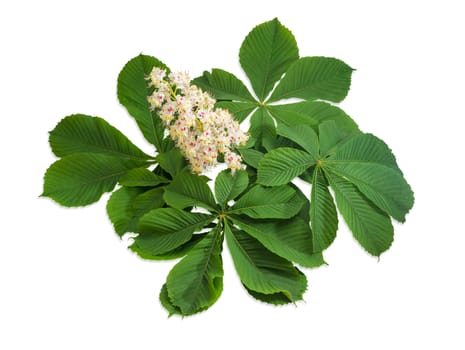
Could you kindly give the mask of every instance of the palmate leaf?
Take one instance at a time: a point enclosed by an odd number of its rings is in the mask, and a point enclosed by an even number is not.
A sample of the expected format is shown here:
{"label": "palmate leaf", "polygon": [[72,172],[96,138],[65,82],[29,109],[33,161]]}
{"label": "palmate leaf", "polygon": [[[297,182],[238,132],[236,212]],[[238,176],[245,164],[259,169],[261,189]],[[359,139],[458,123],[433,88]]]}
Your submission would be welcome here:
{"label": "palmate leaf", "polygon": [[286,71],[290,64],[297,60],[299,56],[297,44],[294,37],[290,31],[282,25],[276,17],[271,21],[263,23],[255,27],[246,37],[241,46],[239,56],[241,65],[251,82],[253,88],[259,100],[264,101],[274,85]]}
{"label": "palmate leaf", "polygon": [[[278,20],[274,20],[260,24],[251,31],[242,44],[240,51],[240,62],[249,79],[260,103],[253,99],[243,83],[230,73],[214,68],[211,73],[207,72],[195,80],[197,84],[220,99],[216,106],[229,109],[242,122],[251,114],[249,133],[255,149],[261,151],[269,150],[280,147],[279,140],[276,136],[275,118],[280,122],[288,125],[305,124],[317,131],[320,123],[326,120],[335,120],[340,128],[346,132],[358,130],[354,121],[338,108],[316,100],[321,99],[333,102],[339,102],[345,97],[350,87],[351,76],[353,69],[339,59],[324,57],[306,57],[299,59],[297,45],[293,36]],[[277,101],[293,97],[301,98],[308,101],[279,106],[274,103]],[[271,98],[265,99],[271,92]]]}
{"label": "palmate leaf", "polygon": [[136,231],[139,235],[134,238],[134,244],[138,247],[134,249],[140,251],[147,255],[158,255],[163,254],[177,248],[191,239],[194,232],[200,231],[203,227],[209,224],[215,217],[206,214],[198,213],[192,213],[172,208],[161,208],[159,209],[154,209],[142,216]]}
{"label": "palmate leaf", "polygon": [[161,208],[165,203],[163,199],[163,188],[157,188],[146,190],[140,187],[122,187],[114,192],[113,192],[107,203],[106,207],[108,216],[113,224],[116,233],[121,237],[128,232],[135,232],[137,228],[140,217],[151,210],[157,208]]}
{"label": "palmate leaf", "polygon": [[135,160],[147,160],[153,158],[143,152],[118,130],[112,126],[102,118],[79,114],[64,117],[50,133],[49,138],[49,142],[53,152],[56,156],[61,157],[77,153],[97,153]]}
{"label": "palmate leaf", "polygon": [[[277,128],[279,134],[288,138],[305,149],[308,153],[296,149],[282,147],[274,150],[265,155],[259,162],[258,177],[258,182],[263,185],[273,186],[285,184],[301,174],[315,163],[320,164],[325,172],[332,172],[350,181],[366,196],[381,209],[397,220],[403,222],[414,201],[413,193],[398,167],[393,154],[384,142],[370,134],[362,134],[358,132],[348,134],[339,130],[334,121],[325,121],[319,125],[319,145],[316,135],[310,127],[305,125],[291,126],[281,125]],[[320,151],[318,156],[318,147]]]}
{"label": "palmate leaf", "polygon": [[217,208],[216,202],[210,189],[207,183],[209,179],[205,176],[200,176],[192,173],[188,170],[184,170],[177,175],[168,186],[165,187],[165,191],[164,198],[167,203],[174,208],[181,209],[193,206],[198,206],[213,211]]}
{"label": "palmate leaf", "polygon": [[285,219],[290,218],[296,215],[302,207],[303,203],[292,187],[286,185],[272,188],[268,188],[256,185],[243,195],[239,199],[227,212],[230,214],[243,214],[256,219]]}
{"label": "palmate leaf", "polygon": [[308,224],[301,219],[297,218],[293,218],[289,220],[275,220],[271,221],[255,220],[248,219],[247,217],[233,216],[231,219],[233,223],[263,244],[270,251],[288,260],[305,267],[317,267],[325,263],[321,253],[312,254],[313,249],[312,238],[312,233]]}
{"label": "palmate leaf", "polygon": [[[189,253],[179,262],[175,265],[168,275],[166,285],[166,289],[170,304],[176,308],[183,315],[190,315],[205,310],[215,303],[221,294],[223,287],[223,267],[221,255],[223,237],[218,226],[217,226],[189,251]],[[171,308],[167,310],[173,312]]]}
{"label": "palmate leaf", "polygon": [[[280,185],[290,181],[296,176],[303,176],[307,168],[314,176],[310,178],[307,173],[303,178],[312,184],[312,188],[309,213],[314,236],[313,248],[317,251],[326,249],[334,240],[337,229],[337,216],[335,207],[324,177],[331,177],[330,184],[335,192],[338,206],[354,235],[368,252],[374,255],[379,255],[391,245],[393,232],[389,215],[400,221],[405,221],[405,216],[413,204],[413,193],[398,167],[392,153],[385,143],[372,135],[358,132],[346,133],[339,130],[334,121],[329,120],[319,124],[319,141],[311,128],[306,125],[294,126],[280,125],[277,132],[304,148],[307,152],[298,149],[282,147],[271,151],[260,160],[258,170],[258,182],[263,185],[273,186]],[[320,153],[315,158],[308,152],[317,153],[318,148]],[[377,231],[372,238],[368,232]],[[375,221],[367,219],[371,214]]]}
{"label": "palmate leaf", "polygon": [[150,111],[150,105],[147,99],[151,92],[151,88],[148,85],[146,78],[155,66],[169,71],[165,64],[153,57],[141,54],[130,60],[124,67],[118,76],[117,95],[120,102],[134,118],[147,141],[154,145],[160,151],[164,151],[163,139],[164,137],[164,125],[156,113]]}
{"label": "palmate leaf", "polygon": [[338,208],[352,232],[355,238],[366,251],[374,256],[378,256],[389,248],[392,244],[394,232],[389,216],[383,212],[378,208],[359,191],[353,184],[334,174],[328,176],[329,183],[334,191]]}
{"label": "palmate leaf", "polygon": [[334,102],[340,102],[345,98],[350,88],[352,69],[342,61],[334,58],[324,57],[303,57],[291,65],[284,76],[274,90],[267,102],[273,102],[284,99],[293,98],[301,98],[307,100],[314,100],[319,99]]}
{"label": "palmate leaf", "polygon": [[44,177],[44,189],[42,196],[49,197],[61,205],[70,207],[75,206],[82,206],[90,204],[99,200],[103,193],[112,191],[117,183],[119,178],[125,174],[131,169],[143,166],[146,162],[123,159],[118,157],[101,154],[91,153],[76,153],[65,157],[52,164],[47,170]]}
{"label": "palmate leaf", "polygon": [[[242,282],[248,290],[258,293],[258,299],[264,301],[268,301],[263,295],[273,296],[278,293],[281,303],[286,301],[289,303],[301,300],[307,286],[307,282],[306,277],[287,260],[272,253],[268,250],[256,240],[242,231],[232,228],[226,223],[225,230],[226,240],[237,272]],[[276,296],[269,299],[269,303],[277,300]]]}

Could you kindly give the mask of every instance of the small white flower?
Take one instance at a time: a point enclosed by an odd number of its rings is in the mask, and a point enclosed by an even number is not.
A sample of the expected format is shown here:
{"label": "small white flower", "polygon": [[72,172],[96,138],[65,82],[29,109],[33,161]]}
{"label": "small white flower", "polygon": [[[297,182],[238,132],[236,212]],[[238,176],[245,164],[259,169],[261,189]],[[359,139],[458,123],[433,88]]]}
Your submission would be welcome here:
{"label": "small white flower", "polygon": [[158,67],[154,67],[151,72],[149,76],[149,79],[152,85],[156,88],[158,88],[159,87],[161,82],[163,82],[166,75],[166,71]]}

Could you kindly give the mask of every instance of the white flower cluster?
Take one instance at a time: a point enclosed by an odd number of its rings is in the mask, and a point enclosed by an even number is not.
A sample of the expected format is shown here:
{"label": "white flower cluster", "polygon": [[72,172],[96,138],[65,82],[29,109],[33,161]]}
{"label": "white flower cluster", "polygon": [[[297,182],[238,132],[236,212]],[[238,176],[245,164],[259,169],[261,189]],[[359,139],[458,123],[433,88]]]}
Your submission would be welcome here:
{"label": "white flower cluster", "polygon": [[192,173],[202,173],[217,164],[218,155],[224,155],[224,161],[232,171],[245,168],[239,155],[231,150],[236,146],[245,145],[249,136],[240,130],[239,124],[227,110],[213,107],[216,101],[207,93],[202,91],[199,87],[190,84],[190,78],[187,72],[170,73],[167,77],[165,70],[154,67],[148,78],[150,86],[155,88],[153,92],[148,98],[152,110],[157,110],[160,117],[163,121],[170,137],[182,152],[191,165]]}

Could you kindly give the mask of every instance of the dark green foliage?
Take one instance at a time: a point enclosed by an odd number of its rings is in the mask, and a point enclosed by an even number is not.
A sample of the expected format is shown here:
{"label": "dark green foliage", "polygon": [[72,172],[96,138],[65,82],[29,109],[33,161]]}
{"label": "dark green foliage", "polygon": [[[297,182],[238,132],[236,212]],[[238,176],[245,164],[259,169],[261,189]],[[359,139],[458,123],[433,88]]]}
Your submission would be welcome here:
{"label": "dark green foliage", "polygon": [[[233,74],[221,69],[206,71],[192,82],[216,98],[216,107],[228,109],[239,122],[248,121],[250,138],[246,145],[237,148],[247,168],[233,172],[229,170],[220,171],[214,180],[191,173],[186,160],[167,135],[157,110],[150,110],[147,97],[153,90],[146,78],[155,66],[170,71],[162,62],[151,56],[139,55],[128,62],[119,74],[117,92],[119,101],[135,120],[145,138],[154,148],[148,155],[102,118],[78,114],[66,117],[50,133],[49,142],[53,152],[59,158],[45,173],[43,195],[65,206],[84,206],[99,200],[104,193],[114,191],[107,202],[107,212],[117,234],[121,237],[130,232],[132,241],[128,248],[144,260],[179,260],[168,275],[159,295],[161,303],[170,315],[188,316],[206,310],[218,300],[223,289],[222,249],[226,241],[239,277],[247,292],[257,300],[276,305],[294,303],[302,299],[307,287],[307,278],[296,266],[315,268],[324,264],[323,253],[335,239],[338,226],[338,210],[359,243],[370,254],[378,256],[391,246],[394,234],[391,218],[403,223],[414,202],[413,193],[388,146],[374,135],[361,132],[355,122],[341,109],[332,104],[342,101],[349,91],[353,69],[341,60],[327,57],[301,57],[293,34],[278,21],[274,19],[256,26],[247,36],[240,47],[239,60],[253,91]],[[310,193],[303,193],[295,178],[311,184]]]}

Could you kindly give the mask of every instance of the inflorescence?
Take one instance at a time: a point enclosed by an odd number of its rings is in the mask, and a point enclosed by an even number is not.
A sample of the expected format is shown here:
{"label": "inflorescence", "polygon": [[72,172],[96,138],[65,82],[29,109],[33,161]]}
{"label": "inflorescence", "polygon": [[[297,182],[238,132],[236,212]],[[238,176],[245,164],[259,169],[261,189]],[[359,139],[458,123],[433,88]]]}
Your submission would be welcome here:
{"label": "inflorescence", "polygon": [[216,100],[208,93],[203,91],[195,85],[191,85],[190,78],[187,72],[173,72],[166,75],[166,71],[155,66],[148,78],[150,86],[154,88],[153,92],[148,98],[152,111],[156,110],[164,124],[168,134],[189,162],[193,173],[201,173],[218,164],[218,157],[221,156],[232,172],[244,168],[240,155],[234,152],[235,147],[245,145],[249,136],[241,131],[239,124],[227,110],[215,107]]}

